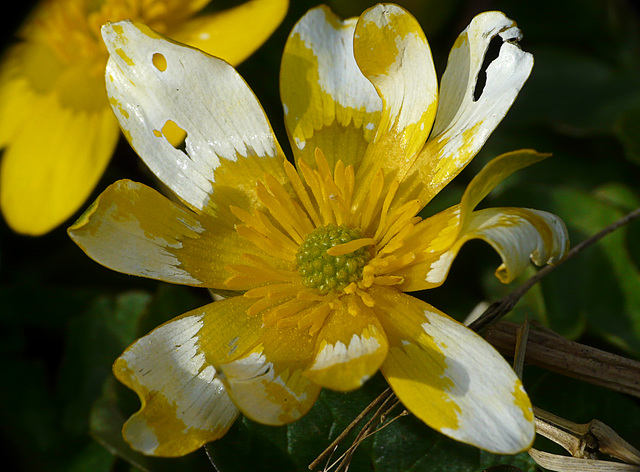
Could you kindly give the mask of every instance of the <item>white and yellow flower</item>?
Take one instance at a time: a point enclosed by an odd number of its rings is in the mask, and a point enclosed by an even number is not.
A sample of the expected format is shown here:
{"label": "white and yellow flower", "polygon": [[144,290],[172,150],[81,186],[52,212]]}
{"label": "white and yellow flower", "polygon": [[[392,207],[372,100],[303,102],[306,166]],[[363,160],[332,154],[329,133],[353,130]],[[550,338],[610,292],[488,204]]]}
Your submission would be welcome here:
{"label": "white and yellow flower", "polygon": [[102,175],[113,153],[119,137],[118,126],[105,95],[103,74],[108,55],[100,36],[100,26],[106,22],[132,19],[140,21],[180,42],[194,46],[238,65],[267,39],[284,18],[289,0],[252,0],[231,9],[215,13],[198,14],[210,0],[42,0],[19,32],[19,42],[5,51],[0,68],[0,149],[4,149],[0,166],[0,208],[8,225],[17,232],[30,235],[43,235],[65,221],[84,203]]}
{"label": "white and yellow flower", "polygon": [[[136,152],[185,205],[176,204],[143,184],[122,180],[109,187],[68,232],[89,257],[114,270],[169,282],[236,292],[240,295],[213,303],[167,322],[129,347],[113,366],[116,376],[140,396],[143,407],[125,424],[124,435],[133,447],[151,455],[182,455],[224,434],[239,411],[262,424],[281,425],[298,419],[311,408],[322,386],[343,392],[357,388],[380,369],[404,405],[428,425],[453,438],[498,453],[515,453],[529,448],[534,436],[532,407],[523,386],[505,360],[478,335],[430,305],[405,293],[441,286],[461,245],[472,238],[484,239],[496,249],[503,261],[495,275],[509,283],[532,259],[538,266],[562,258],[568,247],[567,232],[560,218],[541,211],[517,208],[474,208],[508,174],[546,157],[526,149],[493,159],[471,182],[459,204],[423,220],[416,214],[469,163],[510,107],[533,66],[532,56],[516,46],[521,31],[499,11],[478,15],[454,43],[439,91],[426,37],[414,17],[396,5],[376,5],[357,18],[341,21],[325,7],[314,8],[297,23],[287,42],[282,60],[281,89],[285,118],[296,166],[287,161],[256,98],[234,69],[221,60],[168,41],[142,25],[124,21],[102,27],[110,55],[106,76],[107,90],[115,114]],[[474,87],[491,39],[503,39],[498,57],[486,69],[486,84],[476,100]],[[173,146],[164,134],[182,129],[185,143]]]}

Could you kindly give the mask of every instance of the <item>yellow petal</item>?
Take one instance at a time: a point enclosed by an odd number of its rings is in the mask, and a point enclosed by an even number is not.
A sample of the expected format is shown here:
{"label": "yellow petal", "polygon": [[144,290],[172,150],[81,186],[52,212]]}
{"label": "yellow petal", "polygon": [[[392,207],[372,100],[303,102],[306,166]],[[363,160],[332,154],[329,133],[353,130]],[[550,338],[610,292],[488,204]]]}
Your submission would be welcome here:
{"label": "yellow petal", "polygon": [[[318,336],[315,358],[305,375],[319,385],[336,390],[345,391],[356,389],[376,373],[387,354],[387,340],[383,330],[374,313],[360,302],[357,296],[351,295],[342,299],[342,303],[330,314]],[[354,313],[349,312],[350,307]]]}
{"label": "yellow petal", "polygon": [[[224,281],[231,275],[224,269],[227,265],[241,262],[242,254],[255,252],[255,247],[238,236],[233,226],[234,220],[219,219],[203,214],[197,214],[174,203],[147,186],[124,180],[109,186],[92,205],[69,230],[70,237],[94,260],[107,267],[120,272],[162,280],[167,282],[222,289],[226,288]],[[273,267],[278,267],[278,260],[271,260],[268,255],[262,255]]]}
{"label": "yellow petal", "polygon": [[239,412],[227,394],[211,358],[229,349],[228,343],[220,342],[221,334],[235,333],[240,328],[233,320],[244,320],[246,310],[252,302],[241,296],[211,304],[183,315],[159,327],[134,343],[116,360],[112,370],[118,379],[138,394],[142,404],[141,409],[124,424],[123,435],[133,448],[149,455],[166,456],[182,456],[224,435],[235,419]]}
{"label": "yellow petal", "polygon": [[346,165],[352,164],[357,168],[367,146],[373,137],[380,115],[381,101],[372,85],[361,73],[355,61],[353,51],[353,36],[356,19],[342,21],[325,6],[320,6],[309,11],[295,26],[288,38],[283,55],[280,76],[280,91],[283,103],[285,122],[296,160],[301,158],[315,168],[315,150],[319,147],[327,159],[329,165],[332,169],[340,158]]}
{"label": "yellow petal", "polygon": [[106,104],[101,110],[89,112],[62,107],[54,94],[42,97],[23,96],[26,115],[20,127],[11,137],[5,148],[0,169],[0,201],[6,222],[17,232],[33,235],[40,235],[49,231],[70,217],[87,198],[102,174],[111,156],[119,135],[117,124]]}
{"label": "yellow petal", "polygon": [[403,404],[414,414],[431,427],[455,439],[495,453],[514,454],[530,447],[535,434],[532,407],[520,381],[512,369],[496,350],[477,334],[422,301],[394,290],[375,288],[371,294],[376,300],[375,309],[389,339],[389,354],[381,369],[390,385]]}
{"label": "yellow petal", "polygon": [[524,149],[503,154],[491,160],[472,180],[467,187],[461,200],[461,204],[462,220],[470,212],[500,183],[513,173],[523,168],[548,158],[551,154],[542,154],[532,150]]}
{"label": "yellow petal", "polygon": [[168,31],[167,35],[179,42],[184,43],[204,51],[211,55],[222,58],[231,64],[236,65],[243,61],[265,42],[284,19],[288,6],[288,0],[252,0],[230,9],[215,13],[196,17],[178,25],[175,29]]}
{"label": "yellow petal", "polygon": [[383,167],[386,175],[392,175],[401,182],[406,176],[418,151],[422,148],[431,130],[436,112],[438,88],[436,74],[427,40],[418,22],[407,12],[395,4],[377,5],[364,12],[358,21],[354,37],[354,54],[361,71],[374,85],[383,102],[383,109],[374,140],[368,149],[361,167],[356,176],[361,194],[366,194],[369,184],[378,170]]}
{"label": "yellow petal", "polygon": [[[282,165],[284,156],[261,107],[255,96],[237,72],[225,62],[196,50],[165,39],[142,24],[124,21],[103,26],[102,33],[111,55],[107,67],[106,77],[107,91],[114,112],[132,146],[150,168],[172,191],[193,208],[214,215],[229,214],[229,201],[250,212],[256,204],[255,183],[267,172],[283,183],[287,180]],[[247,170],[222,182],[216,180],[225,160],[233,170]],[[186,136],[183,146],[170,142],[177,129],[183,129]],[[236,187],[230,186],[237,182],[242,183]]]}
{"label": "yellow petal", "polygon": [[[247,417],[264,424],[280,425],[292,422],[306,414],[313,405],[320,391],[320,386],[316,385],[303,374],[311,362],[315,339],[305,330],[300,330],[295,326],[282,328],[273,326],[261,330],[260,336],[253,347],[232,361],[220,364],[220,368],[223,373],[228,392],[234,402]],[[235,344],[231,345],[236,354],[243,351],[239,349],[235,351]],[[242,335],[233,341],[243,341]],[[261,320],[260,315],[253,317]]]}
{"label": "yellow petal", "polygon": [[411,234],[405,240],[401,247],[392,253],[396,258],[401,260],[412,253],[412,263],[387,274],[402,277],[404,281],[398,287],[405,292],[434,288],[442,284],[456,255],[448,253],[456,241],[460,231],[460,205],[455,205],[418,223],[413,229]]}
{"label": "yellow petal", "polygon": [[[506,114],[533,68],[533,57],[519,48],[516,42],[523,36],[515,23],[500,12],[493,11],[477,15],[457,39],[450,53],[446,69],[441,81],[440,98],[435,122],[432,133],[412,171],[417,171],[421,177],[415,181],[427,183],[420,190],[424,205],[461,171],[477,153]],[[494,38],[502,42],[499,55],[486,69],[486,82],[480,94],[478,79],[489,45]]]}

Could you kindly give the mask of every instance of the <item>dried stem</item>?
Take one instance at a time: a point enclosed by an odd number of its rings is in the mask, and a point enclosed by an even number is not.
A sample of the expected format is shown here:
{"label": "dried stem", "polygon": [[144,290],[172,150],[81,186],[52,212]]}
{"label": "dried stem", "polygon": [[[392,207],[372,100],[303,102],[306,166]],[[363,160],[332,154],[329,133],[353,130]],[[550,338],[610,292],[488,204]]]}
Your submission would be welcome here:
{"label": "dried stem", "polygon": [[330,456],[337,447],[352,430],[378,405],[386,401],[389,397],[393,395],[391,389],[387,388],[362,411],[347,427],[308,467],[311,470],[315,469],[326,457]]}

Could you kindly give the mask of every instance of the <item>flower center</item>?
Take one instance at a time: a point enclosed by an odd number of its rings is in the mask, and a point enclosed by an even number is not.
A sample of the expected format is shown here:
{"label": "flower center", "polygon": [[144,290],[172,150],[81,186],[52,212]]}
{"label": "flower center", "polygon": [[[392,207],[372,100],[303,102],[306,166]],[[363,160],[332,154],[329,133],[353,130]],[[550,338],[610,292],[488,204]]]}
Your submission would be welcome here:
{"label": "flower center", "polygon": [[299,248],[296,255],[297,270],[303,280],[304,285],[311,288],[317,288],[323,295],[333,290],[341,290],[351,283],[361,280],[363,269],[371,257],[367,247],[361,247],[347,253],[332,254],[331,248],[343,245],[362,238],[359,230],[349,228],[345,225],[338,225],[329,224],[317,228],[306,236]]}

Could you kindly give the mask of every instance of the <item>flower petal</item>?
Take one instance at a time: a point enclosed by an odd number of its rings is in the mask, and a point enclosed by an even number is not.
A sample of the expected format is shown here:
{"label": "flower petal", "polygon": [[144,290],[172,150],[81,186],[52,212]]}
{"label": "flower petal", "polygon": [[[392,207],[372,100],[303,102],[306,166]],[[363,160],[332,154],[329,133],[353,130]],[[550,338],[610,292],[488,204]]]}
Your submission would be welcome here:
{"label": "flower petal", "polygon": [[[521,37],[521,33],[514,22],[500,12],[492,11],[476,16],[455,42],[450,54],[447,67],[441,81],[440,98],[436,119],[430,138],[422,151],[415,168],[420,174],[418,181],[429,182],[422,190],[421,197],[425,204],[461,171],[476,154],[505,115],[528,77],[533,66],[533,56],[519,48],[516,43]],[[479,97],[475,99],[474,94],[478,94],[480,86],[478,82],[484,60],[492,40],[498,38],[503,41],[498,56],[486,69],[486,82]]]}
{"label": "flower petal", "polygon": [[[243,315],[243,300],[240,296],[234,303],[217,302],[179,317],[159,327],[130,346],[115,362],[113,370],[118,379],[138,394],[142,404],[142,408],[126,422],[123,429],[123,436],[133,448],[149,455],[168,456],[180,456],[191,452],[206,443],[222,437],[233,423],[239,412],[227,394],[216,369],[208,360],[205,354],[206,345],[211,343],[207,340],[205,324],[213,323],[216,308],[232,309],[237,316]],[[233,310],[234,304],[240,306]]]}
{"label": "flower petal", "polygon": [[472,213],[452,250],[442,256],[444,259],[453,258],[461,246],[470,239],[479,238],[490,244],[499,254],[503,261],[496,271],[496,276],[504,283],[509,283],[527,267],[530,258],[536,265],[553,264],[564,258],[569,246],[568,233],[563,221],[555,215],[543,211],[520,208],[489,208]]}
{"label": "flower petal", "polygon": [[493,159],[481,169],[481,171],[474,177],[465,190],[461,202],[462,219],[474,209],[495,187],[512,174],[519,170],[548,158],[551,154],[542,154],[532,150],[524,149],[505,153]]}
{"label": "flower petal", "polygon": [[564,224],[557,216],[541,211],[513,208],[503,208],[473,211],[480,201],[501,182],[514,172],[549,157],[531,150],[521,150],[503,154],[491,161],[471,180],[459,204],[424,220],[417,225],[402,247],[394,253],[399,259],[408,252],[416,254],[413,263],[392,274],[404,277],[403,292],[437,287],[443,283],[458,252],[464,243],[471,239],[480,238],[491,244],[502,257],[503,263],[496,272],[501,281],[508,283],[527,267],[530,258],[538,265],[557,262],[563,258],[568,248],[568,235]]}
{"label": "flower petal", "polygon": [[376,288],[372,294],[376,301],[376,310],[389,339],[389,354],[381,369],[390,385],[403,404],[416,416],[433,428],[455,439],[495,453],[513,454],[530,448],[535,433],[531,403],[515,373],[495,349],[477,334],[422,301],[394,290]]}
{"label": "flower petal", "polygon": [[[90,74],[88,69],[80,65],[64,73],[60,71],[60,65],[45,48],[28,44],[20,44],[8,51],[0,73],[0,147],[4,147],[0,172],[0,206],[9,226],[17,232],[33,235],[40,235],[50,231],[72,215],[90,194],[104,170],[116,145],[119,134],[117,123],[103,97],[104,91],[102,80]],[[49,78],[52,82],[44,85],[43,77]]]}
{"label": "flower petal", "polygon": [[383,101],[383,111],[373,143],[369,147],[362,166],[356,177],[362,180],[361,189],[366,192],[370,180],[381,167],[400,180],[404,178],[412,163],[415,155],[423,146],[431,130],[438,105],[437,94],[437,79],[429,45],[419,23],[408,12],[393,4],[379,4],[364,12],[357,23],[354,38],[354,54],[362,73],[372,82]]}
{"label": "flower petal", "polygon": [[173,29],[167,34],[173,39],[204,51],[209,54],[223,59],[233,65],[237,65],[243,61],[265,42],[282,21],[287,11],[289,0],[252,0],[232,8],[211,14],[198,16],[178,25],[177,29]]}
{"label": "flower petal", "polygon": [[[220,366],[228,392],[234,402],[246,416],[260,423],[272,425],[283,425],[294,421],[305,415],[313,405],[320,391],[320,387],[303,375],[311,362],[315,337],[310,336],[306,330],[301,330],[294,326],[285,328],[272,327],[264,329],[253,347],[229,362],[222,362]],[[242,335],[232,341],[243,340]],[[253,317],[261,320],[260,315]]]}
{"label": "flower petal", "polygon": [[[148,166],[172,191],[193,208],[214,214],[225,205],[218,205],[216,172],[223,162],[253,161],[252,167],[263,171],[249,176],[244,188],[252,189],[250,194],[237,197],[255,202],[255,182],[267,172],[285,182],[282,164],[284,157],[259,102],[246,84],[233,68],[222,60],[208,56],[197,50],[168,41],[142,24],[123,21],[118,23],[103,25],[102,33],[111,55],[107,65],[106,78],[107,90],[112,107],[129,141]],[[181,134],[185,137],[183,147],[175,137]],[[222,191],[224,197],[229,193]]]}
{"label": "flower petal", "polygon": [[68,231],[70,236],[92,259],[116,271],[175,283],[224,289],[223,281],[231,275],[224,269],[227,264],[238,263],[243,253],[253,253],[255,248],[239,236],[233,227],[233,221],[225,220],[197,214],[179,206],[145,185],[125,180],[112,183]]}
{"label": "flower petal", "polygon": [[[387,355],[388,344],[384,331],[372,310],[362,305],[355,295],[350,295],[337,307],[330,314],[318,336],[315,358],[305,375],[319,385],[335,390],[346,391],[358,388],[377,371]],[[357,312],[351,313],[349,309],[349,301]]]}
{"label": "flower petal", "polygon": [[311,10],[301,18],[292,31],[287,41],[283,55],[281,69],[280,90],[284,108],[285,122],[295,156],[306,160],[309,165],[315,168],[315,149],[320,148],[326,157],[330,167],[334,167],[337,160],[341,159],[346,165],[353,164],[356,168],[373,136],[380,117],[381,101],[373,86],[361,73],[355,61],[353,51],[353,36],[356,19],[342,21],[324,5]]}

